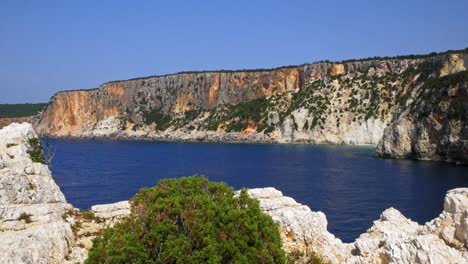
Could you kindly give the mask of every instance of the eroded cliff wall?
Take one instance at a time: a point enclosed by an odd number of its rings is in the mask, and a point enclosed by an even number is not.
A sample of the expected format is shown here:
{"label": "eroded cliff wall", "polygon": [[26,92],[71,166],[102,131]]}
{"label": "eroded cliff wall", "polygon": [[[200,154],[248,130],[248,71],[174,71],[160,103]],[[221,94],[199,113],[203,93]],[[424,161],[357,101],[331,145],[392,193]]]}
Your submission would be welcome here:
{"label": "eroded cliff wall", "polygon": [[50,106],[42,116],[38,126],[40,133],[50,135],[61,135],[80,136],[93,130],[99,122],[112,117],[117,117],[122,123],[127,121],[132,124],[145,125],[144,115],[154,110],[163,115],[172,115],[181,114],[193,110],[208,110],[224,104],[234,104],[258,98],[263,98],[275,94],[294,90],[301,86],[303,82],[299,68],[285,68],[269,71],[223,72],[185,73],[156,77],[151,77],[125,81],[120,81],[107,83],[94,90],[60,92],[53,96]]}
{"label": "eroded cliff wall", "polygon": [[431,80],[412,92],[412,101],[402,112],[395,116],[394,121],[385,130],[383,137],[376,150],[376,155],[403,158],[412,158],[428,160],[439,160],[456,162],[468,164],[468,71],[464,71]]}
{"label": "eroded cliff wall", "polygon": [[[35,120],[35,127],[40,134],[51,136],[96,137],[142,137],[167,140],[193,140],[259,142],[294,142],[348,144],[378,144],[388,125],[395,122],[417,99],[421,105],[441,98],[432,96],[425,83],[436,82],[441,78],[447,78],[466,69],[468,62],[468,50],[416,57],[375,59],[337,63],[326,62],[267,70],[256,70],[213,72],[192,72],[111,82],[102,85],[97,89],[82,91],[65,91],[54,95],[48,108]],[[381,151],[385,156],[406,157],[420,157],[418,156]],[[386,132],[387,138],[398,137],[390,128]],[[466,110],[466,97],[459,95],[458,99]],[[439,108],[439,117],[447,114],[447,108]],[[387,141],[384,145],[390,148],[395,147]],[[426,90],[427,97],[417,97]],[[459,140],[466,140],[466,136],[462,133]],[[465,130],[466,123],[458,124]],[[447,136],[453,132],[447,130]]]}

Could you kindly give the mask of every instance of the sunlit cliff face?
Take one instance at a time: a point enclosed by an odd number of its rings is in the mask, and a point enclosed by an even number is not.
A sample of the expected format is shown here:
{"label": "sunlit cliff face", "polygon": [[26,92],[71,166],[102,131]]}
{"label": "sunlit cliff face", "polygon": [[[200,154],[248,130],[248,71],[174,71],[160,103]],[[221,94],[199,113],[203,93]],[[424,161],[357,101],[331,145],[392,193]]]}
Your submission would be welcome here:
{"label": "sunlit cliff face", "polygon": [[149,107],[161,107],[162,111],[169,114],[180,113],[195,109],[209,110],[219,105],[243,102],[258,98],[263,98],[276,94],[297,89],[301,86],[301,70],[297,68],[287,68],[269,71],[227,72],[188,73],[144,79],[108,83],[101,86],[96,90],[61,92],[56,94],[38,126],[40,132],[55,135],[73,135],[93,128],[94,124],[111,116],[118,117],[130,114],[134,111],[142,110],[139,104],[143,103]]}
{"label": "sunlit cliff face", "polygon": [[95,91],[72,91],[70,92],[64,92],[56,94],[52,102],[49,106],[43,116],[43,122],[48,124],[46,126],[42,126],[41,128],[48,131],[52,134],[59,135],[71,135],[82,131],[91,127],[91,123],[96,122],[96,104],[92,102],[91,98]]}
{"label": "sunlit cliff face", "polygon": [[[377,144],[384,134],[385,128],[394,121],[396,115],[406,110],[425,88],[424,84],[429,81],[466,70],[468,56],[465,52],[413,58],[396,58],[352,61],[339,63],[320,63],[266,70],[221,71],[217,72],[188,72],[170,75],[109,82],[94,90],[61,92],[55,95],[46,111],[36,120],[35,127],[40,134],[55,136],[128,136],[158,138],[197,138],[206,139],[205,131],[238,132],[243,136],[256,135],[250,141],[289,142],[348,144]],[[421,100],[431,100],[429,95]],[[441,111],[440,118],[447,112]]]}

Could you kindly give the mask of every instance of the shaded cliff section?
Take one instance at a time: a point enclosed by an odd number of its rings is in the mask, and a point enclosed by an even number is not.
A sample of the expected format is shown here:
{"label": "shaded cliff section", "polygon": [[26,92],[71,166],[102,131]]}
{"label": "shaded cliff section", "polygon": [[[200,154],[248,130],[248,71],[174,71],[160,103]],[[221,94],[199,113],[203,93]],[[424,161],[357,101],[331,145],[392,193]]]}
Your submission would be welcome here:
{"label": "shaded cliff section", "polygon": [[382,139],[377,147],[375,155],[383,157],[408,158],[427,160],[438,160],[468,164],[468,70],[429,80],[421,87],[412,92],[411,100],[402,112],[396,115],[392,123],[386,128]]}
{"label": "shaded cliff section", "polygon": [[[440,54],[346,61],[339,63],[324,62],[266,70],[226,71],[212,72],[188,72],[105,83],[96,89],[60,92],[53,96],[47,109],[35,118],[34,125],[39,134],[47,136],[72,137],[148,138],[162,140],[178,140],[254,142],[356,144],[378,144],[385,132],[386,138],[401,137],[391,128],[417,100],[422,106],[442,98],[434,93],[442,84],[437,81],[465,71],[468,64],[468,49]],[[432,159],[436,156],[414,154],[415,148],[403,154],[390,151],[395,148],[388,139],[377,152],[378,156]],[[455,100],[458,108],[461,104],[466,110],[466,98],[461,92]],[[447,108],[439,108],[438,113],[441,118],[450,114]],[[455,130],[448,129],[441,132],[450,137]],[[458,133],[460,140],[466,140],[466,134]],[[418,115],[410,122],[419,122],[422,117]],[[464,131],[465,123],[460,123],[460,131]],[[431,137],[429,141],[435,140],[439,137]],[[393,139],[398,145],[399,139]]]}

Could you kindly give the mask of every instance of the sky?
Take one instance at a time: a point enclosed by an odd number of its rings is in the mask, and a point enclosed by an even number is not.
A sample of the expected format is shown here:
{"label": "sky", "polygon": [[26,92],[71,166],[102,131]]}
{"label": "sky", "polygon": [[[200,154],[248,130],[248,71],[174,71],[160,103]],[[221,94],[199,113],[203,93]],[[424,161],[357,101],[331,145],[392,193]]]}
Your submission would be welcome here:
{"label": "sky", "polygon": [[65,90],[94,88],[107,81],[193,70],[205,70],[267,68],[305,63],[328,59],[335,60],[380,56],[429,53],[468,47],[468,0],[422,1],[417,0],[331,1],[268,0],[204,1],[156,1],[82,0],[78,1],[56,0],[0,0],[0,103],[24,103],[47,102],[55,92]]}

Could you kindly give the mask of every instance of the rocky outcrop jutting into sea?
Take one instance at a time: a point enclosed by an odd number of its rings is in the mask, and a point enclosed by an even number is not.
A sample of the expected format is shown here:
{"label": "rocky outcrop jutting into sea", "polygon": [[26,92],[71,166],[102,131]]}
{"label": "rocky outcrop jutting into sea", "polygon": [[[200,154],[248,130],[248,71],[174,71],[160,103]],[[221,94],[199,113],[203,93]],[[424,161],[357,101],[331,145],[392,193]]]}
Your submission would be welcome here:
{"label": "rocky outcrop jutting into sea", "polygon": [[[93,206],[89,212],[81,212],[67,203],[64,196],[54,181],[47,166],[33,161],[30,156],[31,144],[37,136],[29,123],[10,125],[0,130],[0,263],[71,263],[82,262],[86,259],[87,251],[92,245],[91,240],[107,226],[111,226],[122,218],[130,214],[130,203],[125,200],[114,204]],[[346,244],[327,231],[327,217],[321,212],[314,212],[307,206],[299,204],[292,198],[284,196],[281,192],[273,188],[248,189],[248,194],[259,200],[261,209],[279,224],[283,245],[286,252],[302,252],[306,254],[315,253],[334,263],[461,263],[468,263],[468,188],[460,188],[448,191],[444,201],[444,210],[437,218],[422,226],[403,216],[398,210],[391,208],[384,211],[367,232],[359,236],[354,243]]]}

